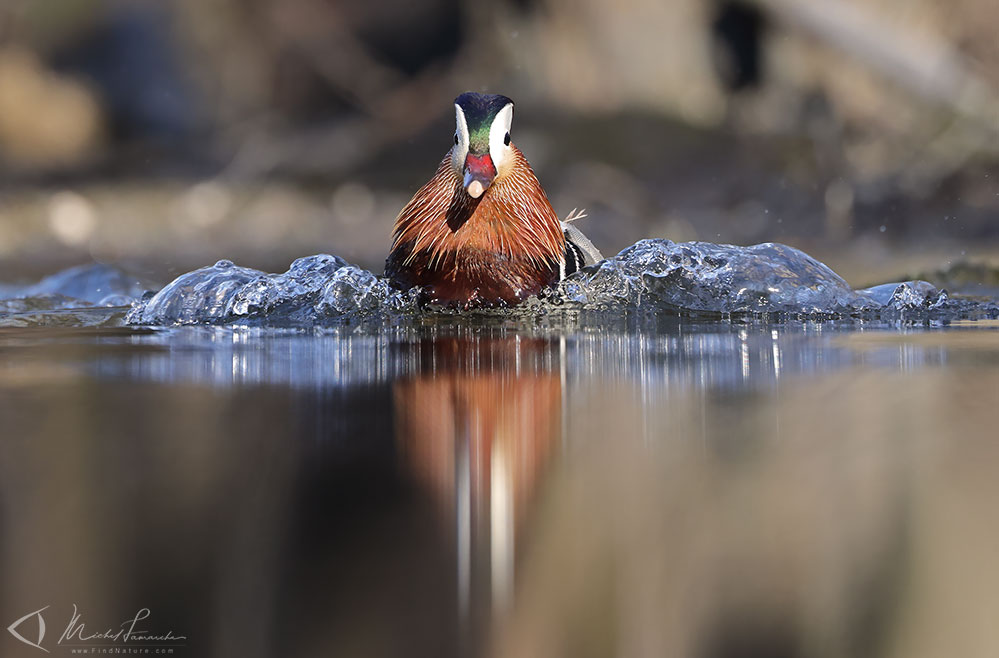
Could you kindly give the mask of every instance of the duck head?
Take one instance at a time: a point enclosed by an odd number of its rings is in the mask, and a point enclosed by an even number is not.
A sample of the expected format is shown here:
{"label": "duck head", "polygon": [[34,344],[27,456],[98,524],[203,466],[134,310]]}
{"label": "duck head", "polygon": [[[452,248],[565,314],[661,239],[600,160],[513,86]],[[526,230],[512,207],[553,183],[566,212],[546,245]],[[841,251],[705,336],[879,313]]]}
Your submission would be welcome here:
{"label": "duck head", "polygon": [[466,92],[455,98],[456,118],[456,128],[451,156],[453,169],[467,194],[473,198],[480,198],[497,178],[503,176],[511,165],[513,149],[510,134],[514,105],[512,100],[502,95],[491,95]]}

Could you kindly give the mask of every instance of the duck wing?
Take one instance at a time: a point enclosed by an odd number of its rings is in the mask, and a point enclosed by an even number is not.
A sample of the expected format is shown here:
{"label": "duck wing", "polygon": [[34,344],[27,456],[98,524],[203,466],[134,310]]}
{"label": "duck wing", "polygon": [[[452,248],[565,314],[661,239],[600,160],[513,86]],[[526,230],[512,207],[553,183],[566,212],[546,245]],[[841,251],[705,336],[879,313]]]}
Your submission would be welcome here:
{"label": "duck wing", "polygon": [[565,264],[562,279],[586,266],[592,265],[603,259],[602,254],[590,240],[577,228],[562,220],[561,225],[564,232],[566,244]]}

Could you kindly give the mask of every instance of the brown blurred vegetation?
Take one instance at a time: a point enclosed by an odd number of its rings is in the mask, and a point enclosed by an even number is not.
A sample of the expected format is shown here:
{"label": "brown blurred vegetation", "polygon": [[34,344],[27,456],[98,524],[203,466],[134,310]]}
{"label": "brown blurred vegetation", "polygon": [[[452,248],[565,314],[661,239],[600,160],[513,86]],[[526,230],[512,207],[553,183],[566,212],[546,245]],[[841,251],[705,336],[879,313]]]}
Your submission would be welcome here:
{"label": "brown blurred vegetation", "polygon": [[214,1],[10,0],[0,8],[0,238],[0,277],[38,263],[85,258],[137,264],[166,273],[226,256],[273,269],[302,254],[330,250],[371,267],[379,267],[394,214],[448,148],[451,98],[465,89],[503,92],[519,102],[515,137],[531,158],[560,214],[582,205],[591,209],[586,228],[607,254],[646,236],[738,242],[778,240],[799,244],[839,263],[883,257],[888,246],[902,242],[938,256],[999,239],[999,6],[991,0],[670,0],[580,0],[495,0],[491,3],[309,0]]}

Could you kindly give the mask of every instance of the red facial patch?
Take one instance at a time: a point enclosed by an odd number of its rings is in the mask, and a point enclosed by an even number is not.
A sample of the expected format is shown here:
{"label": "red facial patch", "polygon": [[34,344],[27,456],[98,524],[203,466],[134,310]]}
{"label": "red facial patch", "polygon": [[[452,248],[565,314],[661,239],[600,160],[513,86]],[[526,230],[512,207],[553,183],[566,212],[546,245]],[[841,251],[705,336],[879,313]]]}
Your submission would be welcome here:
{"label": "red facial patch", "polygon": [[496,175],[496,170],[490,155],[486,154],[481,156],[470,153],[466,156],[465,165],[465,170],[473,175],[476,179],[492,180]]}

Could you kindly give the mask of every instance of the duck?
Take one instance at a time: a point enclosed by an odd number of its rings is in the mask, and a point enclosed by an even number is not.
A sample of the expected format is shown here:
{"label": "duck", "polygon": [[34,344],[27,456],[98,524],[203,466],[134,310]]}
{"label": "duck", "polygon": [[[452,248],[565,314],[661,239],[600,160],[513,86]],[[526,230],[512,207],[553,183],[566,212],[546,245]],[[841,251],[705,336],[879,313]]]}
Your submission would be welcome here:
{"label": "duck", "polygon": [[514,306],[578,270],[602,259],[600,252],[571,222],[585,215],[573,212],[565,221],[560,220],[523,152],[511,140],[514,101],[503,95],[464,92],[454,100],[456,122],[453,143],[431,179],[421,187],[399,213],[394,224],[391,247],[384,273],[391,285],[404,291],[418,286],[422,302],[465,309]]}

